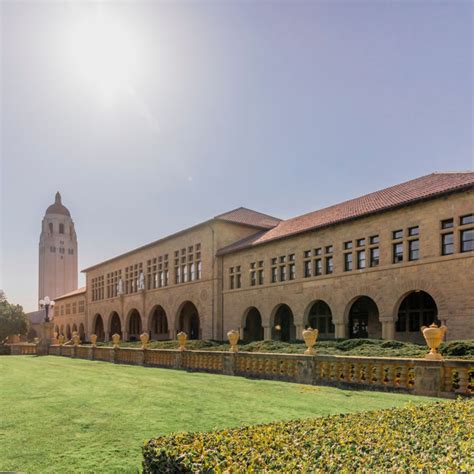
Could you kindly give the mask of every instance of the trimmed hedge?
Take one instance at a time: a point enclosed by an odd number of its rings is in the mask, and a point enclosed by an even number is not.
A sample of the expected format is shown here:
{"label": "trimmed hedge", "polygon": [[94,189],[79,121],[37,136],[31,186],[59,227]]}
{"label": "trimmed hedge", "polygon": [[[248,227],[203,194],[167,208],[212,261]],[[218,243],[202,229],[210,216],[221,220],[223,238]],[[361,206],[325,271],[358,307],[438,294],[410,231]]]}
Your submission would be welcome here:
{"label": "trimmed hedge", "polygon": [[10,355],[11,353],[10,347],[6,345],[0,344],[0,355]]}
{"label": "trimmed hedge", "polygon": [[[315,349],[317,354],[324,355],[346,355],[377,357],[391,357],[424,358],[429,350],[427,346],[408,342],[376,339],[334,339],[332,340],[318,340]],[[243,340],[239,345],[239,350],[249,352],[280,353],[303,354],[306,349],[306,345],[300,341],[290,343],[270,340],[247,343]],[[440,351],[446,358],[453,358],[474,359],[474,340],[466,340],[464,341],[450,341],[441,344]],[[230,346],[226,343],[208,340],[191,340],[187,342],[186,347],[191,350],[228,351]],[[178,343],[175,339],[167,341],[152,341],[149,346],[150,349],[178,349]],[[141,342],[122,342],[120,347],[141,347]],[[112,342],[98,343],[97,346],[112,346]]]}
{"label": "trimmed hedge", "polygon": [[291,472],[403,472],[474,472],[474,461],[472,455],[474,451],[474,401],[461,399],[416,406],[411,405],[401,408],[268,424],[204,433],[181,433],[150,440],[143,448],[143,473]]}

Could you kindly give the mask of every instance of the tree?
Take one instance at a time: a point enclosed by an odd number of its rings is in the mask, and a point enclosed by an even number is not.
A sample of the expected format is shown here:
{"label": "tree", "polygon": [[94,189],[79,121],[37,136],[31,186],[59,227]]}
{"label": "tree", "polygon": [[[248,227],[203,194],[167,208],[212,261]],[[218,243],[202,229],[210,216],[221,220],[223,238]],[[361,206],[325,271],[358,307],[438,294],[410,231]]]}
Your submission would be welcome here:
{"label": "tree", "polygon": [[23,310],[22,306],[9,303],[6,298],[4,292],[0,289],[0,344],[7,338],[5,337],[16,334],[26,334],[28,329],[28,320],[26,315]]}

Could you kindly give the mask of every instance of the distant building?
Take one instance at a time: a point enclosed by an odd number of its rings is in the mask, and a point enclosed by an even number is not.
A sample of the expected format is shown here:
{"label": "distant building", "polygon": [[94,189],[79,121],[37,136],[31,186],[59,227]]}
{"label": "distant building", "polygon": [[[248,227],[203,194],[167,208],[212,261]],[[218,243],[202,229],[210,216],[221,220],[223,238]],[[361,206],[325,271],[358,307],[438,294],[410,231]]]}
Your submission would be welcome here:
{"label": "distant building", "polygon": [[[55,329],[68,336],[75,327],[85,339],[94,332],[100,340],[109,340],[112,334],[119,333],[125,340],[137,340],[141,332],[148,332],[153,340],[175,338],[177,332],[183,330],[191,337],[224,340],[229,329],[239,329],[244,340],[274,339],[286,341],[300,338],[305,325],[317,328],[321,338],[367,337],[421,342],[420,326],[438,322],[448,325],[447,339],[474,338],[474,171],[431,174],[288,220],[282,220],[242,207],[85,269],[86,288],[56,298]],[[62,218],[55,214],[56,226]],[[48,230],[49,220],[42,226]]]}
{"label": "distant building", "polygon": [[61,202],[61,195],[57,191],[54,204],[48,207],[42,222],[39,246],[39,286],[38,301],[46,296],[53,300],[59,296],[77,289],[78,281],[78,244],[74,224],[69,211]]}

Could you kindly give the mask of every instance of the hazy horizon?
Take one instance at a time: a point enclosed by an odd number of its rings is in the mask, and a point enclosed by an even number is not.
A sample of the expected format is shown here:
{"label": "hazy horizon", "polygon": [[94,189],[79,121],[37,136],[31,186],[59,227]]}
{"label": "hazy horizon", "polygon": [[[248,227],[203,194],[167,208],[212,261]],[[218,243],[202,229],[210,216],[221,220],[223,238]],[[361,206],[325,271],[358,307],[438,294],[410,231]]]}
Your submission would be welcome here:
{"label": "hazy horizon", "polygon": [[433,3],[423,2],[386,3],[378,2],[267,2],[263,3],[173,2],[98,3],[2,1],[1,6],[1,152],[0,286],[11,302],[22,304],[27,312],[37,308],[38,249],[41,221],[58,190],[75,223],[78,238],[80,270],[242,205],[281,218],[292,217],[434,172],[468,170],[473,168],[473,5],[468,2]]}

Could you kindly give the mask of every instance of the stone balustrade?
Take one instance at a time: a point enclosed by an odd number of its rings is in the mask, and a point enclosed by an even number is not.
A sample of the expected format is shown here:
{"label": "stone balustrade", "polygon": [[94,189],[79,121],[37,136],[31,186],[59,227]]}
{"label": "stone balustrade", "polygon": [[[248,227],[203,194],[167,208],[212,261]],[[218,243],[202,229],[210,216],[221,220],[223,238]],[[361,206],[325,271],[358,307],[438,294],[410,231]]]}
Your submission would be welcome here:
{"label": "stone balustrade", "polygon": [[8,344],[9,348],[10,346],[11,355],[36,355],[37,353],[37,344],[35,343],[28,343],[24,342],[26,343],[18,343]]}
{"label": "stone balustrade", "polygon": [[119,347],[67,346],[51,345],[49,354],[126,364],[139,365],[207,372],[318,385],[328,385],[385,391],[397,391],[416,394],[452,398],[457,395],[470,396],[474,395],[474,361],[460,360],[435,361],[423,359],[312,355],[268,353],[234,352],[196,350],[147,349]]}

